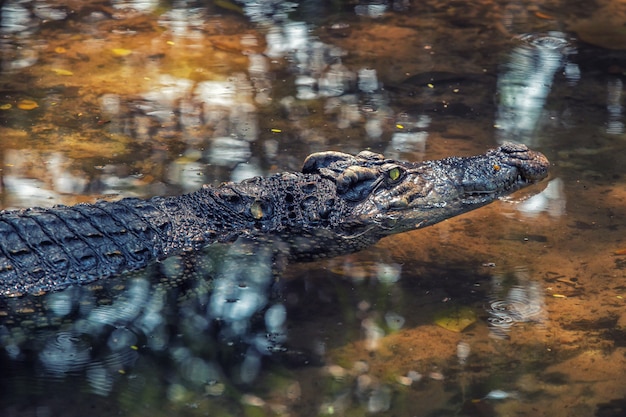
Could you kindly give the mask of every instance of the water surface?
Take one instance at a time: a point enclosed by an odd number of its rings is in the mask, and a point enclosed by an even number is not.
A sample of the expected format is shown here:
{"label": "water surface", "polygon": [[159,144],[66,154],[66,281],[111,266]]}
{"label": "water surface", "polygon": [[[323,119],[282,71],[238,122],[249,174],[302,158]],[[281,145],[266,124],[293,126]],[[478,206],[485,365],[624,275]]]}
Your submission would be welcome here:
{"label": "water surface", "polygon": [[212,246],[203,254],[173,259],[138,274],[45,296],[2,300],[0,414],[8,416],[209,415],[284,415],[507,416],[621,416],[626,405],[625,241],[621,232],[625,219],[623,82],[626,66],[623,6],[609,2],[549,2],[369,1],[298,2],[6,1],[1,4],[0,143],[3,208],[46,206],[134,196],[175,195],[212,184],[299,168],[308,153],[330,149],[353,153],[367,148],[393,158],[420,160],[481,153],[509,139],[546,153],[553,165],[548,181],[487,207],[421,231],[390,237],[362,253],[313,263],[289,265],[275,285],[270,252],[231,245]]}

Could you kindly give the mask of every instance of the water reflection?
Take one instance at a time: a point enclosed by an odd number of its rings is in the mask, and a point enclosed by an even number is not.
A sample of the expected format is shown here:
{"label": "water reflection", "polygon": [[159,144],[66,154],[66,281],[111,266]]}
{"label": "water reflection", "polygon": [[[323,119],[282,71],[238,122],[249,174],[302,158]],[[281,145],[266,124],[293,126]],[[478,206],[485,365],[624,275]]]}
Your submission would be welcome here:
{"label": "water reflection", "polygon": [[623,100],[623,83],[621,79],[617,78],[612,78],[607,83],[607,106],[608,118],[606,131],[608,134],[617,135],[624,133],[624,118],[622,102]]}
{"label": "water reflection", "polygon": [[[84,378],[93,394],[109,395],[123,375],[132,373],[137,363],[159,361],[162,373],[170,367],[172,385],[189,387],[228,382],[247,384],[256,380],[260,371],[262,357],[274,353],[280,356],[286,339],[286,309],[280,301],[269,304],[274,274],[272,270],[273,245],[250,246],[246,241],[227,246],[211,248],[201,257],[192,260],[179,257],[169,258],[161,265],[138,274],[83,287],[71,287],[64,291],[45,295],[1,300],[0,344],[2,361],[33,361],[44,376],[62,379],[70,376]],[[19,374],[27,378],[30,370],[20,369]]]}
{"label": "water reflection", "polygon": [[503,67],[498,78],[498,92],[499,100],[496,121],[496,126],[499,130],[498,134],[501,140],[516,140],[530,145],[534,144],[534,137],[542,116],[547,97],[551,90],[554,79],[558,72],[562,71],[570,84],[575,85],[580,77],[580,72],[574,63],[568,61],[570,55],[576,54],[576,50],[568,39],[566,34],[558,32],[551,32],[544,35],[538,34],[527,34],[519,37],[520,45],[511,52],[508,62]]}
{"label": "water reflection", "polygon": [[497,338],[508,338],[508,333],[515,324],[530,322],[541,322],[545,321],[544,291],[540,284],[531,278],[526,268],[518,268],[512,276],[494,275],[492,279],[492,296],[487,311],[489,315],[488,321],[490,328],[491,336]]}
{"label": "water reflection", "polygon": [[384,153],[391,158],[401,158],[402,154],[412,153],[422,157],[426,149],[427,138],[428,138],[431,119],[428,115],[420,115],[416,117],[403,113],[398,116],[396,123],[396,130],[393,134],[389,146]]}
{"label": "water reflection", "polygon": [[555,218],[561,217],[566,214],[566,201],[563,180],[556,178],[549,181],[545,189],[541,192],[536,194],[521,202],[517,205],[517,209],[525,215],[532,217],[544,212]]}
{"label": "water reflection", "polygon": [[2,10],[0,26],[3,33],[23,33],[30,29],[36,29],[37,23],[31,12],[27,7],[27,4],[21,2],[13,1],[2,5]]}

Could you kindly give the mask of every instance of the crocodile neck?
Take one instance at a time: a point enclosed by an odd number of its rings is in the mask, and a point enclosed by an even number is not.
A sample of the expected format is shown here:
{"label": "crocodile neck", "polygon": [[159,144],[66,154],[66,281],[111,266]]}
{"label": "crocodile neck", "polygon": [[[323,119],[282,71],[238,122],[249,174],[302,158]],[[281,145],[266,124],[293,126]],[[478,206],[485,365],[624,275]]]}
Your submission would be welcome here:
{"label": "crocodile neck", "polygon": [[256,237],[269,234],[291,236],[318,231],[327,238],[331,229],[337,228],[347,210],[346,202],[336,197],[336,186],[333,181],[314,174],[288,173],[279,173],[266,178],[256,177],[240,183],[226,183],[216,187],[206,186],[195,192],[181,196],[165,198],[155,197],[149,201],[169,218],[169,225],[161,235],[162,245],[160,257],[164,258],[180,252],[195,250],[214,242],[229,242],[241,237]]}

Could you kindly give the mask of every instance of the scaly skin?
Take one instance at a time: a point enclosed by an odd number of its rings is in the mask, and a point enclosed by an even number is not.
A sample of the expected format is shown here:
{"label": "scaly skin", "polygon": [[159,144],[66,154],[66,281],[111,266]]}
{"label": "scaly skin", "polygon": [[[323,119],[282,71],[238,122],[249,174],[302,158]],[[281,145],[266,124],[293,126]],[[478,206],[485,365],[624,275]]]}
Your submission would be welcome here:
{"label": "scaly skin", "polygon": [[302,173],[280,173],[264,178],[258,177],[238,183],[225,183],[218,187],[207,187],[183,196],[142,200],[134,199],[40,209],[0,212],[0,294],[6,296],[54,291],[140,269],[153,262],[184,251],[196,250],[212,243],[232,241],[240,237],[258,240],[277,238],[287,243],[290,258],[306,260],[326,256],[335,256],[361,250],[385,236],[425,227],[482,206],[531,183],[546,178],[549,164],[545,156],[524,146],[510,143],[478,156],[449,158],[418,163],[389,160],[380,155],[365,151],[355,156],[337,152],[323,152],[310,155],[305,161]]}

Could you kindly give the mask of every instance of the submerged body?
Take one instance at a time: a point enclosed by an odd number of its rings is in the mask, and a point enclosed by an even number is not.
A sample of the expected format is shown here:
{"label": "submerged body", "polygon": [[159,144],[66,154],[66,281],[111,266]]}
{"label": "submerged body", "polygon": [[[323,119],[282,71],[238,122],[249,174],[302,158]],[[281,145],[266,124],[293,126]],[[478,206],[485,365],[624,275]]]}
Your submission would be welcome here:
{"label": "submerged body", "polygon": [[128,199],[118,201],[1,212],[0,217],[0,294],[6,296],[53,291],[143,268],[150,263],[181,252],[199,249],[211,243],[233,241],[239,238],[260,239],[273,235],[286,242],[288,256],[293,259],[310,259],[325,256],[335,256],[360,250],[388,235],[421,228],[482,206],[546,176],[549,164],[545,156],[522,145],[508,143],[479,156],[453,158],[415,163],[385,159],[382,155],[364,151],[355,156],[337,152],[316,153],[307,157],[301,173],[280,173],[264,178],[258,177],[238,183],[225,183],[218,187],[206,186],[196,192],[176,197],[156,197],[148,200]]}

